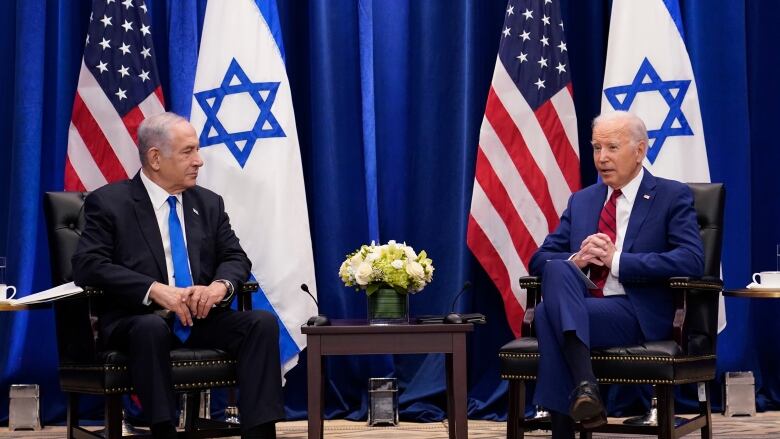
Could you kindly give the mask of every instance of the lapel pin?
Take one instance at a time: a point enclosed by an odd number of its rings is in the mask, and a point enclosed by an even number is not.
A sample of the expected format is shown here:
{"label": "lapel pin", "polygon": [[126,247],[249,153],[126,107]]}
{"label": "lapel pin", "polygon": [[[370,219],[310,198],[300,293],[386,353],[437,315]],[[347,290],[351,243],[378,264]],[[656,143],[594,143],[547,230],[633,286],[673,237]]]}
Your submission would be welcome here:
{"label": "lapel pin", "polygon": [[650,195],[646,194],[644,194],[643,197],[644,199],[648,200],[650,199]]}
{"label": "lapel pin", "polygon": [[195,214],[198,215],[199,215],[199,212],[194,208],[192,209]]}

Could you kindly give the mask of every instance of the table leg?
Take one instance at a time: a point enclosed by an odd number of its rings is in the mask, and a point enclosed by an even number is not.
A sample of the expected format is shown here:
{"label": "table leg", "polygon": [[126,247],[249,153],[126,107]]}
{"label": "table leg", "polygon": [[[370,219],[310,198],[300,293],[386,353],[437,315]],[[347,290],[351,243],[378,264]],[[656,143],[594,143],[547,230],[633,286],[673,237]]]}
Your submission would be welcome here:
{"label": "table leg", "polygon": [[307,335],[307,378],[308,382],[307,386],[308,394],[308,439],[323,439],[323,425],[322,414],[324,397],[323,386],[323,378],[322,368],[323,364],[320,346],[320,336],[312,335]]}
{"label": "table leg", "polygon": [[466,337],[465,333],[452,333],[453,348],[453,352],[446,354],[447,396],[449,433],[449,438],[454,439],[465,439],[468,437],[467,426],[467,393],[466,354]]}

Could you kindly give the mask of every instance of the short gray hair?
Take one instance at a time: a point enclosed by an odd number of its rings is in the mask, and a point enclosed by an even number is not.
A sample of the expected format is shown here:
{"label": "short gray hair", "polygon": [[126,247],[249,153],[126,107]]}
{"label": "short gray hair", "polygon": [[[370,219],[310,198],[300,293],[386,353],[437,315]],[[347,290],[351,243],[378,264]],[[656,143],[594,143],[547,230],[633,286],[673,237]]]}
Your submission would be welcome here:
{"label": "short gray hair", "polygon": [[137,136],[139,155],[142,166],[147,165],[147,153],[151,147],[158,147],[165,153],[169,153],[169,148],[171,127],[180,122],[187,122],[187,120],[178,114],[170,112],[165,112],[145,118],[138,127]]}
{"label": "short gray hair", "polygon": [[649,140],[646,127],[641,118],[630,112],[617,110],[612,112],[603,113],[594,118],[592,125],[592,129],[602,122],[621,121],[626,122],[626,126],[631,136],[636,142],[645,141],[646,146]]}

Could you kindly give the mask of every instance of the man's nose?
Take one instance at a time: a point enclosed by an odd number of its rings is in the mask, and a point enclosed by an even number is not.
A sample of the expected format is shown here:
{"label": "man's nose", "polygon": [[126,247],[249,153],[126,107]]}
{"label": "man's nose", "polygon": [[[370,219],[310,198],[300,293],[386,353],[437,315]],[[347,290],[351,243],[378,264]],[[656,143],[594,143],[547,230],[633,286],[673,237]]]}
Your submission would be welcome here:
{"label": "man's nose", "polygon": [[194,161],[194,163],[193,164],[198,167],[199,167],[203,166],[204,162],[201,155],[200,155],[199,151],[197,152],[195,152]]}

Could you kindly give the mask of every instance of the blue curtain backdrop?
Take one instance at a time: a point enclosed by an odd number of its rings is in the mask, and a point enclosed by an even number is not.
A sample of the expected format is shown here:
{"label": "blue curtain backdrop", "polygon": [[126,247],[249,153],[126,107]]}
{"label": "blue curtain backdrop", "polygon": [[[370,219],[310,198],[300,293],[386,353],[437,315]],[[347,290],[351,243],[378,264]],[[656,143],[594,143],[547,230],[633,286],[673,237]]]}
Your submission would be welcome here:
{"label": "blue curtain backdrop", "polygon": [[[512,337],[498,294],[465,246],[465,234],[479,130],[507,1],[447,0],[279,0],[279,10],[301,144],[321,308],[330,317],[364,317],[365,296],[343,287],[335,273],[345,254],[373,237],[403,241],[428,251],[437,267],[434,283],[412,299],[412,314],[448,312],[453,298],[466,279],[475,285],[458,302],[456,309],[486,313],[489,324],[477,328],[469,344],[469,417],[502,420],[506,413],[506,387],[498,377],[497,349]],[[686,40],[697,78],[712,178],[727,183],[727,204],[723,267],[726,287],[744,287],[753,271],[776,269],[775,245],[780,242],[780,190],[775,169],[780,159],[774,127],[780,117],[780,57],[773,56],[780,41],[775,24],[780,18],[780,4],[768,1],[689,0],[681,2]],[[43,191],[61,190],[69,120],[90,9],[87,1],[16,0],[0,3],[0,132],[5,135],[0,151],[0,255],[9,256],[8,280],[24,294],[51,286],[41,200]],[[402,420],[442,419],[445,406],[442,355],[328,359],[327,417],[366,418],[367,378],[395,374],[401,386]],[[7,421],[9,384],[34,382],[41,385],[43,418],[47,423],[64,421],[64,396],[58,391],[56,346],[51,310],[0,314],[0,422]],[[719,340],[719,371],[753,370],[761,409],[774,409],[780,404],[780,350],[774,340],[780,329],[780,302],[726,299],[729,323]],[[596,181],[588,144],[590,120],[599,110],[609,19],[609,1],[562,1],[581,143],[583,185]],[[191,48],[197,49],[206,1],[148,0],[167,105],[186,113],[191,85],[184,82],[196,65]],[[305,418],[305,360],[287,376],[286,399],[290,418]],[[612,392],[611,407],[618,412],[634,402],[631,392]],[[99,414],[99,402],[87,400],[83,408]],[[684,390],[679,399],[688,403],[693,397]]]}

